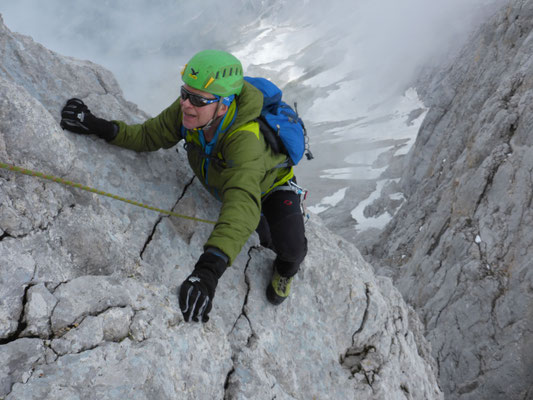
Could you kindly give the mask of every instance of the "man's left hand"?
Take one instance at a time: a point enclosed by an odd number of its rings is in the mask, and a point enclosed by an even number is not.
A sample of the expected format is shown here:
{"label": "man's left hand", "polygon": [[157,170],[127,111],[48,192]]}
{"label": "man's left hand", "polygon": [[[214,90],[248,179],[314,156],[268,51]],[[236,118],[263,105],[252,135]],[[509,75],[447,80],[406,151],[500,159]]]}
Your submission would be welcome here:
{"label": "man's left hand", "polygon": [[208,315],[211,310],[216,287],[219,279],[227,267],[226,261],[215,254],[205,251],[199,259],[191,275],[182,283],[179,293],[179,304],[184,318],[186,322],[195,321],[207,322],[209,319]]}

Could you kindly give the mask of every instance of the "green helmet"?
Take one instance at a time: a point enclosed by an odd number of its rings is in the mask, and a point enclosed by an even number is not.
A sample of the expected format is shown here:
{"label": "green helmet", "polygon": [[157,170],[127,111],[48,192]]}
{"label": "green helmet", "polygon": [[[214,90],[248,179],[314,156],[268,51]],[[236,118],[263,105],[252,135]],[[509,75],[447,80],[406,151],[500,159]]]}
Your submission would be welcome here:
{"label": "green helmet", "polygon": [[196,53],[185,66],[181,73],[183,82],[193,88],[219,96],[223,97],[240,94],[243,86],[243,69],[239,60],[231,54],[224,51],[216,50],[206,50]]}

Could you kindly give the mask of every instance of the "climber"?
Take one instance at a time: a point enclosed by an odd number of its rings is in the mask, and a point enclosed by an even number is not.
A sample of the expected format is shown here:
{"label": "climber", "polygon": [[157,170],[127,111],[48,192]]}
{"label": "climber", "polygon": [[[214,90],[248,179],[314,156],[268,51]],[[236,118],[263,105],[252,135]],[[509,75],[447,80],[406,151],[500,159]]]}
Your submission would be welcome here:
{"label": "climber", "polygon": [[219,217],[192,272],[179,288],[179,306],[186,321],[207,322],[218,281],[228,265],[232,263],[254,230],[258,232],[261,245],[271,248],[276,254],[272,269],[272,277],[265,294],[270,303],[278,306],[288,297],[292,280],[307,252],[307,245],[299,194],[294,191],[292,183],[296,181],[292,167],[279,167],[285,159],[285,155],[273,151],[267,144],[255,120],[261,113],[263,96],[261,92],[243,79],[243,69],[239,60],[227,52],[216,50],[205,50],[194,55],[181,71],[183,84],[179,98],[156,117],[136,125],[128,125],[121,121],[110,121],[94,116],[81,100],[74,98],[68,100],[61,113],[61,128],[80,134],[94,134],[112,144],[138,151],[153,151],[174,146],[183,139],[191,168],[207,190],[222,203]]}

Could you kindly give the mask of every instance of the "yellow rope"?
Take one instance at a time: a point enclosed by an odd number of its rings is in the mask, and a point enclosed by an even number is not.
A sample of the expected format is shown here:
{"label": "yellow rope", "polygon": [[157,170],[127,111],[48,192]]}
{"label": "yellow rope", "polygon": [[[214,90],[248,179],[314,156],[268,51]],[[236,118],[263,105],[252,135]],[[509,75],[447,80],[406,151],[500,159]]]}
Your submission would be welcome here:
{"label": "yellow rope", "polygon": [[0,162],[0,168],[5,169],[23,174],[42,178],[90,192],[118,200],[140,207],[165,214],[204,223],[215,224],[213,221],[192,217],[176,213],[172,211],[165,210],[150,206],[99,190],[77,183],[73,182],[51,175],[46,175],[40,172],[23,168],[10,164]]}

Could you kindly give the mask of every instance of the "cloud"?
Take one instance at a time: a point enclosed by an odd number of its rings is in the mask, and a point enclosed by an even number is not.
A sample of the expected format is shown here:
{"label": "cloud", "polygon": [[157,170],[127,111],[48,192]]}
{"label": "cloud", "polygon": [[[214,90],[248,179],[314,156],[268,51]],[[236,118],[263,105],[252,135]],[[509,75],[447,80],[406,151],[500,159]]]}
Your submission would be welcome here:
{"label": "cloud", "polygon": [[[306,0],[299,2],[286,1],[240,0],[189,2],[177,2],[173,0],[101,0],[91,2],[76,0],[67,3],[59,0],[3,0],[0,10],[8,27],[12,30],[29,35],[49,48],[62,54],[91,60],[113,70],[127,97],[152,114],[157,113],[175,99],[180,84],[179,72],[184,63],[197,51],[206,48],[237,49],[258,37],[266,26],[274,27],[268,40],[282,38],[287,46],[299,36],[286,35],[286,27],[306,33],[299,37],[299,47],[292,46],[291,51],[300,51],[299,59],[304,69],[319,65],[324,68],[333,68],[340,63],[351,66],[353,75],[365,76],[365,84],[370,88],[400,87],[411,79],[420,65],[430,62],[436,62],[466,38],[472,29],[499,5],[504,4],[504,0],[448,0],[444,2],[432,2],[425,0],[382,0],[378,2],[371,0],[332,1]],[[275,59],[279,54],[268,52],[267,57]],[[255,48],[251,52],[260,53],[263,48]],[[312,41],[318,41],[321,45],[315,47]],[[247,59],[242,64],[251,64]]]}
{"label": "cloud", "polygon": [[176,98],[179,86],[179,72],[184,64],[195,52],[204,48],[224,48],[238,33],[241,10],[248,12],[258,11],[246,2],[234,0],[227,3],[214,0],[203,0],[200,7],[198,2],[177,2],[173,0],[120,0],[116,1],[102,0],[92,2],[76,0],[67,3],[60,0],[48,0],[44,2],[36,0],[3,0],[0,9],[6,24],[11,30],[29,35],[50,49],[65,55],[90,60],[113,70],[128,99],[137,103],[144,109],[152,113],[158,112]]}

